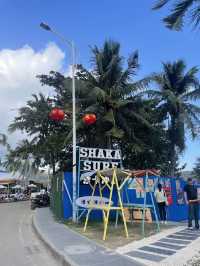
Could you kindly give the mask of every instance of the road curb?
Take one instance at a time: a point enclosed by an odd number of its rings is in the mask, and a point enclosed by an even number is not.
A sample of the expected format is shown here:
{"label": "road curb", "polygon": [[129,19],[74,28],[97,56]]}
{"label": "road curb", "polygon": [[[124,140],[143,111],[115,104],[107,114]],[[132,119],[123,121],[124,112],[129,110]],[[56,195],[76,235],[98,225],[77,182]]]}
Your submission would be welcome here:
{"label": "road curb", "polygon": [[32,226],[34,231],[38,237],[50,251],[55,258],[59,261],[60,261],[60,265],[65,266],[80,266],[71,261],[71,259],[66,256],[66,255],[59,251],[45,235],[40,228],[40,227],[37,222],[36,216],[36,212],[35,212],[32,217]]}
{"label": "road curb", "polygon": [[126,256],[122,255],[114,251],[111,252],[107,249],[99,245],[76,232],[70,229],[62,223],[57,223],[54,218],[51,212],[48,208],[42,209],[37,209],[33,212],[32,219],[32,223],[33,229],[38,237],[44,244],[48,249],[61,266],[80,266],[85,265],[92,266],[97,265],[102,266],[106,265],[115,266],[120,265],[133,266],[144,266],[146,265],[141,263]]}

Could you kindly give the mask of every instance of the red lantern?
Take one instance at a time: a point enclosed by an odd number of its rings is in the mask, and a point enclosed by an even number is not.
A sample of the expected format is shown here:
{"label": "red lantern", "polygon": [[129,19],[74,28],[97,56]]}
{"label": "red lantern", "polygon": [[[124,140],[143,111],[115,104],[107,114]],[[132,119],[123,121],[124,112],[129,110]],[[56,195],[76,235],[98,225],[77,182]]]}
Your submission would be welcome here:
{"label": "red lantern", "polygon": [[96,115],[94,114],[85,114],[82,119],[85,124],[90,125],[94,124],[96,121]]}
{"label": "red lantern", "polygon": [[64,119],[65,115],[64,111],[58,108],[53,108],[55,109],[52,109],[49,115],[50,119],[57,121],[62,121]]}
{"label": "red lantern", "polygon": [[59,109],[58,108],[58,113],[59,121],[60,121],[64,120],[65,114],[63,110]]}

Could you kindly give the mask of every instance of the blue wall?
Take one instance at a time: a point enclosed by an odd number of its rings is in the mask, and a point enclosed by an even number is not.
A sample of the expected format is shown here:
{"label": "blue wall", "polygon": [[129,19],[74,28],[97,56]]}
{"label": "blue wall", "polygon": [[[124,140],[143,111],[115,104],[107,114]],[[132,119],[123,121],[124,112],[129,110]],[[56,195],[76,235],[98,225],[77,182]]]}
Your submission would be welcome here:
{"label": "blue wall", "polygon": [[[69,199],[68,195],[64,187],[63,192],[63,208],[64,212],[63,215],[64,219],[67,219],[72,217],[72,206]],[[65,172],[64,175],[64,179],[65,181],[71,196],[72,199],[72,173],[70,172]],[[89,185],[80,185],[80,197],[85,196],[90,196],[92,193],[92,191]],[[102,219],[102,211],[96,210],[90,214],[91,219],[97,220]],[[116,191],[114,191],[112,199],[112,200],[116,206],[117,203],[117,195]],[[108,198],[109,197],[109,193],[108,189],[105,189],[104,192],[103,196]],[[110,215],[110,219],[115,218],[115,212],[111,212]],[[99,195],[98,189],[97,188],[95,195]]]}
{"label": "blue wall", "polygon": [[[176,184],[176,180],[175,178],[171,178],[172,195],[173,199],[173,204],[167,207],[167,216],[168,220],[175,221],[187,220],[187,207],[185,204],[179,205],[177,202]],[[72,207],[68,196],[64,188],[63,195],[63,201],[64,219],[68,219],[68,218],[72,217]],[[142,198],[136,198],[136,191],[132,189],[130,190],[128,190],[128,191],[130,202],[137,203],[141,203],[141,205],[144,201],[144,199]],[[64,174],[64,178],[70,192],[72,199],[72,173],[67,172]],[[80,185],[80,197],[83,196],[87,196],[91,195],[91,189],[89,185]],[[91,214],[91,218],[96,219],[101,219],[102,215],[101,211],[95,211]],[[117,202],[117,195],[115,190],[113,194],[113,199],[112,199],[115,205]],[[148,192],[147,195],[147,204],[151,204],[150,196]],[[103,197],[108,197],[108,190],[106,191],[105,189]],[[182,188],[184,187],[185,183],[184,181],[180,179]],[[126,201],[125,191],[123,195],[124,202],[127,202]],[[111,213],[111,219],[115,217],[115,213]],[[95,195],[98,195],[98,191],[97,194]]]}
{"label": "blue wall", "polygon": [[[167,207],[167,219],[173,221],[177,221],[186,220],[188,215],[187,214],[187,210],[188,208],[186,204],[181,204],[181,205],[177,203],[176,183],[176,179],[171,178],[172,193],[173,203],[173,204]],[[183,188],[185,184],[185,182],[181,180],[181,187]]]}

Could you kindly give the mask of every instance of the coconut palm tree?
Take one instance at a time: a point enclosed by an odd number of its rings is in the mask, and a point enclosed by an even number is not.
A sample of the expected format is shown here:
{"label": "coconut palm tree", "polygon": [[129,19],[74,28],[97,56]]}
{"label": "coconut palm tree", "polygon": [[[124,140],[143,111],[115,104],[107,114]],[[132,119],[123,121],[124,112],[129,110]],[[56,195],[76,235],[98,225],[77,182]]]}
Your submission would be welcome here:
{"label": "coconut palm tree", "polygon": [[31,151],[33,151],[33,143],[32,143],[27,140],[23,140],[23,141],[14,148],[16,149],[9,149],[4,159],[1,164],[6,170],[14,174],[17,173],[22,177],[32,177],[38,173],[39,171],[38,167],[35,161],[33,155],[31,158]]}
{"label": "coconut palm tree", "polygon": [[200,86],[199,81],[196,76],[198,71],[198,67],[193,67],[186,72],[186,66],[183,60],[179,60],[172,63],[163,63],[163,72],[154,74],[150,77],[153,83],[152,86],[155,85],[156,86],[154,90],[148,90],[146,93],[151,97],[158,99],[159,103],[157,106],[157,112],[159,113],[160,119],[168,120],[168,135],[170,142],[169,146],[170,150],[171,166],[171,175],[174,175],[174,171],[175,167],[177,154],[184,151],[185,147],[185,130],[188,129],[191,134],[192,138],[195,138],[197,134],[197,130],[196,125],[200,123],[200,107],[194,102],[200,98]]}
{"label": "coconut palm tree", "polygon": [[8,142],[8,139],[6,135],[2,133],[0,133],[0,145],[4,146],[7,150],[11,150],[9,149],[11,148]]}
{"label": "coconut palm tree", "polygon": [[[64,141],[66,134],[71,130],[71,126],[67,119],[64,120],[66,121],[60,122],[53,121],[49,118],[49,114],[52,109],[52,103],[49,103],[48,99],[42,94],[37,95],[33,95],[33,98],[28,101],[26,105],[20,108],[18,114],[15,118],[13,122],[9,126],[9,130],[11,133],[19,130],[27,133],[29,140],[25,140],[20,143],[15,149],[9,152],[7,159],[7,167],[10,165],[12,168],[12,162],[15,169],[20,167],[26,171],[26,168],[30,169],[31,164],[34,168],[42,167],[45,165],[50,165],[53,170],[54,175],[56,171],[56,165],[64,161],[66,157],[66,153],[62,150],[67,150],[67,145]],[[22,166],[19,165],[21,158]]]}
{"label": "coconut palm tree", "polygon": [[20,176],[25,177],[30,177],[34,175],[39,171],[37,166],[35,160],[34,160],[30,158],[31,154],[33,151],[33,141],[31,142],[27,141],[29,140],[24,140],[13,149],[11,147],[9,143],[8,144],[8,139],[6,135],[1,133],[0,134],[0,145],[4,146],[6,149],[6,153],[3,160],[0,160],[0,166],[1,166],[5,169],[11,173],[15,174],[16,173],[20,174]]}
{"label": "coconut palm tree", "polygon": [[88,140],[88,136],[92,136],[92,143],[106,147],[111,147],[116,140],[122,139],[125,135],[132,136],[134,135],[134,131],[130,124],[134,121],[139,121],[145,125],[150,126],[148,122],[148,114],[145,113],[144,104],[135,94],[137,89],[145,87],[148,83],[147,79],[142,80],[137,82],[133,82],[133,78],[136,74],[139,67],[138,58],[138,52],[136,51],[131,54],[128,59],[126,68],[124,68],[124,60],[120,53],[120,43],[109,40],[105,42],[102,48],[99,49],[96,45],[92,50],[92,70],[90,71],[86,70],[83,66],[78,66],[78,79],[84,81],[86,88],[85,90],[86,94],[79,98],[79,106],[82,106],[82,112],[87,113],[95,113],[97,116],[97,123],[92,127],[87,128],[87,142]]}
{"label": "coconut palm tree", "polygon": [[[172,8],[171,9],[171,14],[166,17],[163,20],[166,26],[171,29],[179,31],[180,30],[181,30],[184,24],[184,19],[189,21],[196,27],[199,25],[200,21],[200,0],[179,0],[177,1],[173,0],[174,4]],[[155,4],[153,8],[154,10],[159,9],[168,4],[172,0],[158,0],[156,4]],[[184,17],[188,16],[187,17],[187,18]]]}

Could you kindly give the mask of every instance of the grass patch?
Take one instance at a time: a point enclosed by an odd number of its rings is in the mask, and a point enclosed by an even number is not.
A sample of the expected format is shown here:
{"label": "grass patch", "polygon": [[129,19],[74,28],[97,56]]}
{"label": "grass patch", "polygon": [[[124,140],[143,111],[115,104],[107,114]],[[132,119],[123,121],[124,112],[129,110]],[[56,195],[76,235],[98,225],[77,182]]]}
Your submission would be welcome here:
{"label": "grass patch", "polygon": [[[74,222],[67,220],[69,221],[65,221],[65,224],[70,228],[81,234],[86,237],[93,240],[102,245],[103,245],[108,248],[114,249],[118,247],[122,246],[134,241],[142,239],[142,227],[141,223],[127,223],[128,230],[129,234],[128,240],[125,236],[124,228],[122,223],[120,222],[116,229],[114,222],[111,221],[108,226],[107,237],[106,241],[102,241],[103,233],[103,224],[99,222],[91,221],[89,221],[86,232],[84,234],[83,229],[84,225],[84,221],[81,221],[77,224],[72,223]],[[147,237],[153,235],[157,233],[157,227],[155,223],[145,223],[145,237]],[[170,225],[160,225],[160,227],[161,231],[165,229],[171,228],[174,226]]]}

